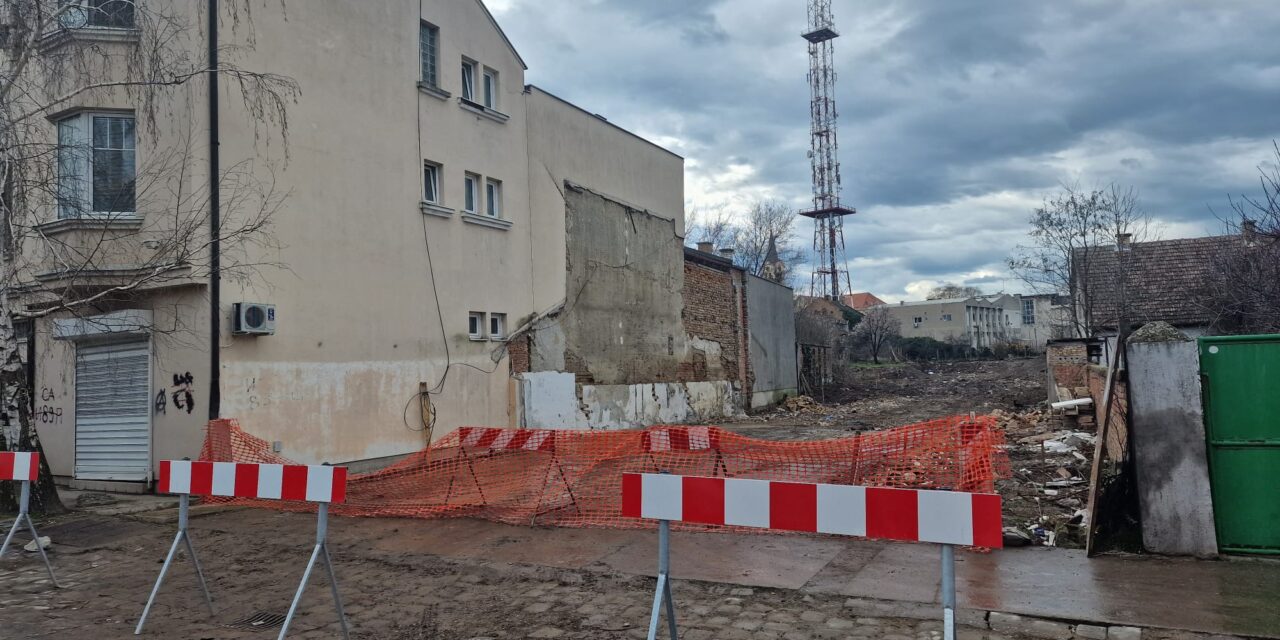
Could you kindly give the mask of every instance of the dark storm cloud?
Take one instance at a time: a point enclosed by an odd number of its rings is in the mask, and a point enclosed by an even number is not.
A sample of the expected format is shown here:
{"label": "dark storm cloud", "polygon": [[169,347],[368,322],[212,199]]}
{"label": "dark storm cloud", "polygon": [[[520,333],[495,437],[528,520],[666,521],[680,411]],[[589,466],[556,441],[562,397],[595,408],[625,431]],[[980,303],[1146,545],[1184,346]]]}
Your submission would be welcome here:
{"label": "dark storm cloud", "polygon": [[[1166,2],[1155,0],[992,3],[984,0],[835,0],[842,161],[846,200],[861,211],[845,226],[855,286],[898,298],[932,281],[1009,282],[1003,259],[1022,240],[1031,208],[1065,182],[1090,187],[1116,182],[1139,189],[1146,209],[1164,221],[1173,236],[1217,231],[1211,208],[1224,209],[1227,195],[1256,190],[1256,164],[1267,160],[1272,139],[1280,136],[1280,48],[1273,43],[1280,21],[1273,0]],[[774,0],[509,0],[497,11],[504,27],[531,66],[528,79],[663,144],[689,158],[686,188],[691,207],[726,202],[739,207],[755,197],[772,195],[803,206],[809,198],[807,52],[799,35],[805,26],[804,3]]]}

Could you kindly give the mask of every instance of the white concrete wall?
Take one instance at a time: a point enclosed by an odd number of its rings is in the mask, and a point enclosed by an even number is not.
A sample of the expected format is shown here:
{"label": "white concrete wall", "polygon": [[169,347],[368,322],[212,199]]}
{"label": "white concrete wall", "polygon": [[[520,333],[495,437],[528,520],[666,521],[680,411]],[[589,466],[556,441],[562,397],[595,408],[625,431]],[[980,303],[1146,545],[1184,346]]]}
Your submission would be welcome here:
{"label": "white concrete wall", "polygon": [[740,414],[734,383],[727,381],[617,385],[576,385],[574,374],[561,372],[534,372],[519,375],[524,421],[523,426],[531,428],[585,429],[617,429],[642,428],[656,424],[707,423]]}

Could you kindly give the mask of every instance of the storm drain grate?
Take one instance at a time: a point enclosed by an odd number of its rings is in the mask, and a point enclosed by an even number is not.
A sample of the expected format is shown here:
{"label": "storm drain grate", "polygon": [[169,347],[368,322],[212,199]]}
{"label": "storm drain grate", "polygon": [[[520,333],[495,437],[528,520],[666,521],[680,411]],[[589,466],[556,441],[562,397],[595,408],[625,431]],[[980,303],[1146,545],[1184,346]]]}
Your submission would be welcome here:
{"label": "storm drain grate", "polygon": [[258,612],[242,620],[224,625],[230,628],[246,629],[251,630],[263,630],[281,627],[285,621],[285,616],[280,614],[264,612]]}

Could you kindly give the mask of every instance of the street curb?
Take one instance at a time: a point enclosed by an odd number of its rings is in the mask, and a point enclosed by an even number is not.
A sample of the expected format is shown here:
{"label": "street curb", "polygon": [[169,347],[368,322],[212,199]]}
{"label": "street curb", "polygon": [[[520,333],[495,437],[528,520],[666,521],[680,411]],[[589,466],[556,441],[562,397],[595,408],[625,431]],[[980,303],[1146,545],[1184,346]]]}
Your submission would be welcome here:
{"label": "street curb", "polygon": [[[960,608],[956,612],[957,625],[964,628],[1049,640],[1266,640],[1260,636],[1246,636],[1200,632],[1180,629],[1109,624],[1101,621],[1050,618],[988,610]],[[864,617],[901,618],[930,620],[940,618],[940,604],[853,597],[846,598],[844,607],[856,615]]]}

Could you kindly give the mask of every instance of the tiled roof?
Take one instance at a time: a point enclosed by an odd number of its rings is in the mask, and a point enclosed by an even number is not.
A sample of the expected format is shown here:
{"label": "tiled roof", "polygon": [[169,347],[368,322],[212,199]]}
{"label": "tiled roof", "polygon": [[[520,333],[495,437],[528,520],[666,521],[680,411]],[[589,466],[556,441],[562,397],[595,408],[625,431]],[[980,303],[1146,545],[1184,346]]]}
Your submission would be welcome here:
{"label": "tiled roof", "polygon": [[1122,308],[1126,308],[1125,315],[1133,328],[1150,321],[1164,321],[1176,326],[1207,325],[1212,319],[1210,313],[1195,302],[1214,267],[1214,256],[1230,250],[1240,242],[1240,235],[1132,243],[1122,252],[1115,246],[1097,247],[1087,250],[1090,258],[1082,263],[1078,258],[1084,255],[1085,249],[1076,249],[1072,278],[1087,285],[1080,292],[1092,301],[1093,322],[1097,328],[1115,328]]}
{"label": "tiled roof", "polygon": [[848,306],[856,310],[862,311],[871,307],[885,304],[885,302],[869,292],[858,292],[860,293],[845,294],[842,298],[844,303]]}

